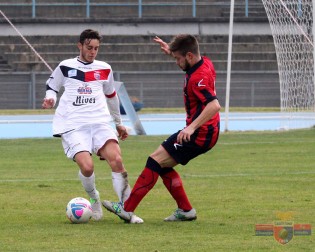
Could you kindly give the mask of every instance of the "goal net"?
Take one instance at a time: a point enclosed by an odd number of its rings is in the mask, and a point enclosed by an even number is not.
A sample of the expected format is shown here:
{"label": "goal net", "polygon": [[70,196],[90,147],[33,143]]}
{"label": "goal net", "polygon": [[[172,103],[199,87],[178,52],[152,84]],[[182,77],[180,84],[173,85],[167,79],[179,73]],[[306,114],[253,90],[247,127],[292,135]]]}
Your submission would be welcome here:
{"label": "goal net", "polygon": [[291,120],[308,120],[313,121],[315,109],[314,70],[314,46],[313,13],[313,0],[262,0],[265,9],[268,17],[275,46],[279,73],[281,102],[281,112],[287,116]]}

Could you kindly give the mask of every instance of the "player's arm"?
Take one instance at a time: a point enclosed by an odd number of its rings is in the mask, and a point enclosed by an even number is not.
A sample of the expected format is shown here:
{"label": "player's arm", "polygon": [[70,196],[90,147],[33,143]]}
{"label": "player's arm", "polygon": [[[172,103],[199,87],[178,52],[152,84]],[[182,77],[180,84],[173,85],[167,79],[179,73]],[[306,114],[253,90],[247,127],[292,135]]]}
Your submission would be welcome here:
{"label": "player's arm", "polygon": [[112,95],[105,95],[107,99],[107,104],[111,115],[113,119],[116,126],[116,129],[118,133],[118,135],[121,140],[125,140],[128,136],[128,135],[127,131],[125,127],[122,123],[122,121],[120,113],[120,109],[119,100],[117,95],[115,91]]}
{"label": "player's arm", "polygon": [[159,44],[160,44],[161,50],[163,52],[168,55],[171,55],[171,52],[169,48],[169,45],[160,38],[157,36],[155,36],[154,40],[153,38],[154,42],[155,42]]}
{"label": "player's arm", "polygon": [[54,107],[57,101],[57,95],[62,85],[63,81],[63,75],[60,69],[60,64],[53,72],[49,78],[46,82],[46,94],[44,100],[43,98],[42,107],[44,109],[50,109]]}
{"label": "player's arm", "polygon": [[177,142],[181,144],[182,144],[183,140],[185,142],[190,141],[190,137],[195,131],[197,129],[212,118],[220,109],[221,108],[219,103],[217,99],[215,99],[208,103],[202,112],[190,125],[185,128],[178,134],[177,138]]}
{"label": "player's arm", "polygon": [[177,140],[181,145],[183,141],[190,141],[190,137],[195,131],[197,129],[212,118],[220,109],[221,108],[219,103],[217,99],[214,100],[208,103],[200,115],[188,126],[181,131],[178,135]]}
{"label": "player's arm", "polygon": [[53,90],[47,85],[46,88],[46,95],[44,99],[43,98],[42,107],[44,109],[49,109],[54,107],[56,103],[57,99],[57,91]]}
{"label": "player's arm", "polygon": [[208,103],[202,112],[187,128],[189,127],[192,131],[194,131],[200,127],[205,123],[211,119],[220,109],[221,108],[219,103],[217,99],[214,99],[214,100]]}

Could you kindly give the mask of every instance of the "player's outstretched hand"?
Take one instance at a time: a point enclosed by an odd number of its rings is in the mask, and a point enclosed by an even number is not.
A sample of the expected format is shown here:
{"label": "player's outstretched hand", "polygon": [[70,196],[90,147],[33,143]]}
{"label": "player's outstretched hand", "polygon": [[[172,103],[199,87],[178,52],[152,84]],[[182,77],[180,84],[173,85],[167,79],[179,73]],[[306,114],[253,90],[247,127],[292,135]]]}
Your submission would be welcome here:
{"label": "player's outstretched hand", "polygon": [[157,36],[156,35],[154,39],[153,39],[156,43],[160,44],[161,48],[161,51],[168,55],[172,54],[171,53],[170,48],[169,50],[169,45]]}
{"label": "player's outstretched hand", "polygon": [[118,133],[118,137],[123,141],[128,137],[128,133],[126,127],[122,125],[118,125],[117,127],[116,125],[116,129]]}
{"label": "player's outstretched hand", "polygon": [[54,105],[54,99],[50,98],[49,99],[45,98],[43,99],[42,108],[45,109],[51,109]]}

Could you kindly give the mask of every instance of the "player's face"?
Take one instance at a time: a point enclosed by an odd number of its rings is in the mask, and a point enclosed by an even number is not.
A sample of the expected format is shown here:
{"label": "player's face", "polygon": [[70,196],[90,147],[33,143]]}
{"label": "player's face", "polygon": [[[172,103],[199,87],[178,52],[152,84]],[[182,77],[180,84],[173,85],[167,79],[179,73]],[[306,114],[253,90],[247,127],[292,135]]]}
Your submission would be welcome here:
{"label": "player's face", "polygon": [[184,71],[185,71],[189,70],[190,66],[190,65],[187,59],[187,55],[185,56],[184,56],[177,51],[173,52],[172,53],[172,54],[176,61],[176,64]]}
{"label": "player's face", "polygon": [[100,43],[99,40],[95,39],[86,39],[83,44],[79,43],[78,42],[78,46],[80,51],[80,60],[85,61],[83,62],[88,62],[90,63],[94,61],[97,55],[99,48]]}

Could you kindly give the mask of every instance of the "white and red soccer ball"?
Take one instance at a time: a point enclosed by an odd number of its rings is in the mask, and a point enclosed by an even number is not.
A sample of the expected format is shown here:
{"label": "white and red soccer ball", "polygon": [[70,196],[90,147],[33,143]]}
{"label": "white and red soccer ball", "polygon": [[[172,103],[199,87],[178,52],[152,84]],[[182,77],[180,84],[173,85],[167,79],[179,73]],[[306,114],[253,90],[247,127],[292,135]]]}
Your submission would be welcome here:
{"label": "white and red soccer ball", "polygon": [[81,197],[77,197],[72,199],[68,202],[66,209],[66,215],[69,220],[73,223],[79,224],[80,223],[88,223],[92,216],[92,210],[91,203],[86,199]]}

